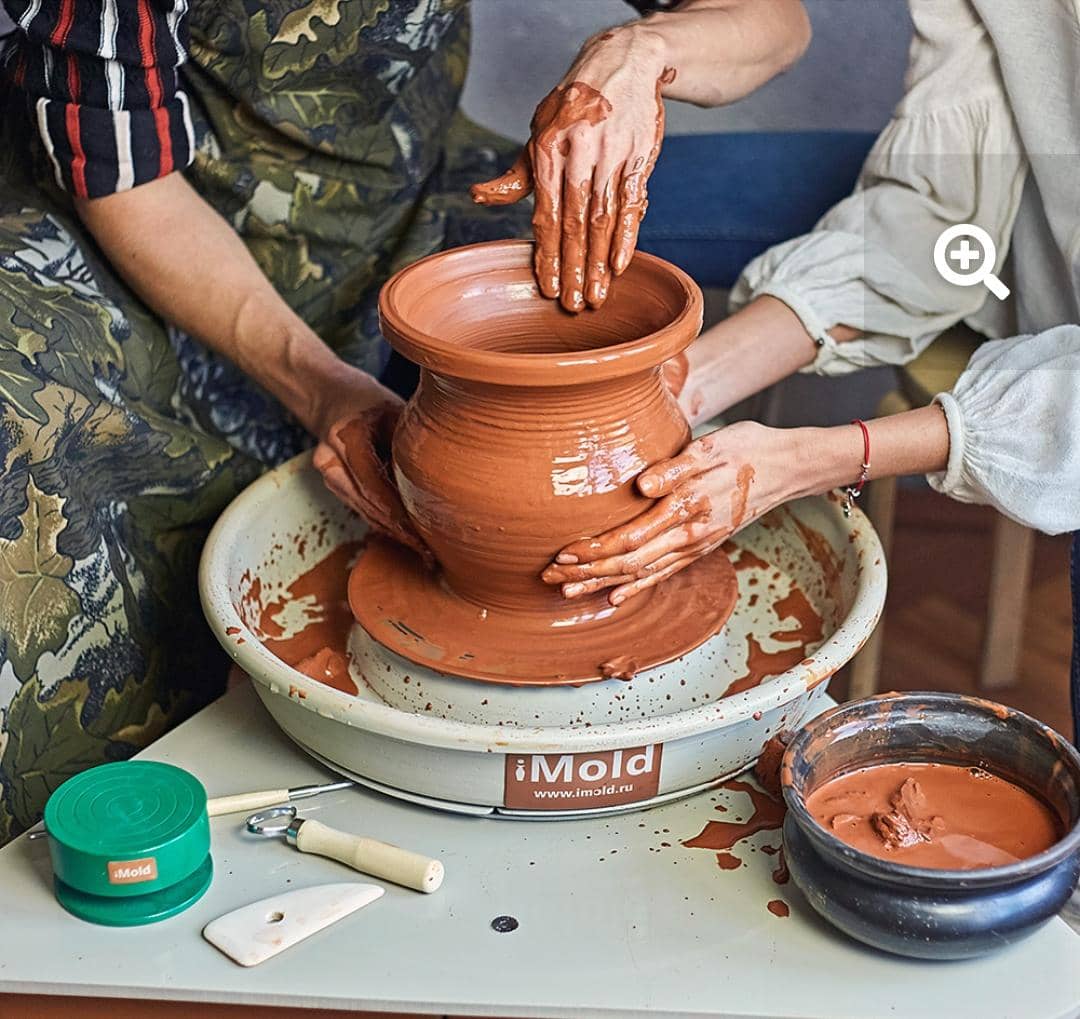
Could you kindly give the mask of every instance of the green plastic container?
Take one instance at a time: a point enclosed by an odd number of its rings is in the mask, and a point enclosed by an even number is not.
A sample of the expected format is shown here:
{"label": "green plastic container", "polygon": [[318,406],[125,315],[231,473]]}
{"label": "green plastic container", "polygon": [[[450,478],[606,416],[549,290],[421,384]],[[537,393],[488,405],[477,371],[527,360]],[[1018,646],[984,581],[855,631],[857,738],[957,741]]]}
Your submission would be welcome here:
{"label": "green plastic container", "polygon": [[110,926],[134,926],[159,921],[183,911],[199,899],[212,882],[207,794],[199,781],[189,773],[172,765],[147,761],[130,761],[103,765],[78,774],[61,785],[48,800],[44,815],[55,879],[55,895],[65,909],[84,920]]}

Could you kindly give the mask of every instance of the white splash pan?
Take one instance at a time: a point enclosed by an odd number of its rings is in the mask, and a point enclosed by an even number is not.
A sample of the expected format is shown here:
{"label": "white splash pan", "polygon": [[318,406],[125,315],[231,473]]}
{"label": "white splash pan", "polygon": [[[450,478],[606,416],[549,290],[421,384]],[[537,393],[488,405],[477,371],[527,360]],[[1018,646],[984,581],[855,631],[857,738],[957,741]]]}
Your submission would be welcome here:
{"label": "white splash pan", "polygon": [[[265,602],[277,597],[291,582],[343,542],[362,537],[366,526],[328,494],[305,453],[257,480],[227,508],[210,534],[200,565],[200,589],[204,610],[217,639],[255,684],[259,696],[283,730],[303,748],[336,769],[392,794],[450,809],[544,817],[577,816],[603,809],[633,809],[695,792],[751,765],[770,736],[819,710],[828,679],[862,647],[879,619],[886,591],[886,570],[880,545],[866,517],[856,510],[848,520],[835,497],[806,498],[775,511],[737,536],[735,543],[773,566],[739,570],[740,600],[723,633],[678,661],[644,672],[632,681],[610,680],[565,689],[509,687],[458,679],[423,670],[381,649],[367,651],[355,630],[351,644],[359,696],[342,693],[296,672],[265,649],[241,616],[240,601],[252,574],[260,577]],[[824,619],[824,638],[800,664],[744,692],[723,696],[730,683],[747,673],[748,635],[767,652],[792,646],[771,637],[794,623],[778,618],[773,606],[796,583]],[[511,780],[524,773],[562,792],[535,809],[523,804],[537,787]],[[609,779],[625,758],[648,770],[626,791]],[[628,751],[654,747],[647,760]]]}

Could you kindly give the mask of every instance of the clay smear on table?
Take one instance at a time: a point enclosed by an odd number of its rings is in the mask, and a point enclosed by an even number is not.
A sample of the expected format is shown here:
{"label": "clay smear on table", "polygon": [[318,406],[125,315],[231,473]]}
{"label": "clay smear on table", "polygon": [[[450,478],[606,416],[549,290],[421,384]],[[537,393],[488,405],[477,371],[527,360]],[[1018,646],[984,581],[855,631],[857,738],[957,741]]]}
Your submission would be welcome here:
{"label": "clay smear on table", "polygon": [[1031,793],[981,768],[932,763],[911,764],[893,763],[866,767],[829,780],[811,793],[806,802],[807,810],[820,825],[853,848],[882,859],[911,866],[942,869],[970,869],[1006,865],[1042,852],[1061,838],[1059,821],[1051,809]]}
{"label": "clay smear on table", "polygon": [[761,831],[779,829],[783,821],[785,810],[783,803],[774,799],[751,783],[737,779],[731,779],[721,785],[721,789],[744,793],[750,798],[752,811],[749,817],[741,821],[709,820],[701,832],[694,838],[684,841],[683,845],[689,848],[701,848],[716,851],[730,851],[744,840]]}
{"label": "clay smear on table", "polygon": [[[718,788],[749,795],[752,810],[749,817],[736,814],[733,820],[708,820],[699,835],[682,842],[685,847],[715,851],[717,865],[724,871],[739,869],[746,861],[735,851],[747,847],[745,842],[762,831],[778,831],[783,823],[786,807],[779,793],[780,784],[779,769],[784,751],[793,734],[785,730],[768,741],[754,770],[754,777],[764,790],[741,779],[730,779]],[[789,875],[782,846],[766,844],[757,848],[762,854],[777,857],[771,876],[776,885],[788,883]],[[789,915],[788,905],[781,900],[773,900],[766,905],[775,916]],[[718,804],[716,810],[722,814],[733,813],[735,808],[730,808],[725,804]]]}
{"label": "clay smear on table", "polygon": [[[348,636],[354,621],[345,595],[349,570],[361,547],[361,542],[348,542],[339,546],[293,581],[280,597],[263,603],[261,578],[245,574],[242,615],[267,649],[286,664],[315,680],[346,693],[357,695],[358,689],[349,672]],[[291,617],[287,625],[281,620],[287,608],[297,611],[300,625]]]}

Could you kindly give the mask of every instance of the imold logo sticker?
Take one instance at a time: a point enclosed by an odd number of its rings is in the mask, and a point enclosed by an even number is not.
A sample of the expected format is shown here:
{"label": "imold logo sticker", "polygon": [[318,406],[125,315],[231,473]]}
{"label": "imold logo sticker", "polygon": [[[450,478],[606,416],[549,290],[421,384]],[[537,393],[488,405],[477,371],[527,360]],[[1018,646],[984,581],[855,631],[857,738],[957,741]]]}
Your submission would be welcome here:
{"label": "imold logo sticker", "polygon": [[556,755],[506,755],[503,805],[512,809],[545,810],[573,810],[598,808],[636,802],[654,797],[658,794],[662,749],[661,744],[604,752]]}
{"label": "imold logo sticker", "polygon": [[107,866],[109,884],[130,884],[157,880],[158,872],[156,858],[151,857],[126,861],[108,861]]}

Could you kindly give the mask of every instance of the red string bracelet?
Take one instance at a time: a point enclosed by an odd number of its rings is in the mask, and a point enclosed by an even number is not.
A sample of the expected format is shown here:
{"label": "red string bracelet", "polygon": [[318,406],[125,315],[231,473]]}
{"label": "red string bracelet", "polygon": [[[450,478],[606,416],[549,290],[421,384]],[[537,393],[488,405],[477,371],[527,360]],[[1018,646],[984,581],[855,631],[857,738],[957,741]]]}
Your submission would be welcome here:
{"label": "red string bracelet", "polygon": [[859,474],[855,484],[844,487],[844,501],[842,505],[844,516],[849,518],[855,501],[862,492],[869,475],[870,467],[870,438],[867,426],[861,419],[854,419],[851,423],[857,425],[862,431],[864,452]]}

